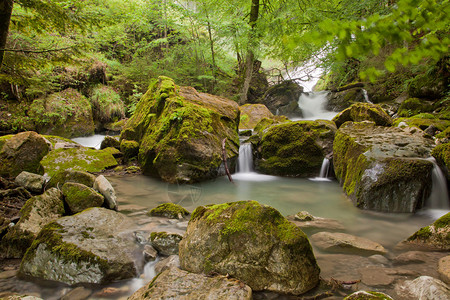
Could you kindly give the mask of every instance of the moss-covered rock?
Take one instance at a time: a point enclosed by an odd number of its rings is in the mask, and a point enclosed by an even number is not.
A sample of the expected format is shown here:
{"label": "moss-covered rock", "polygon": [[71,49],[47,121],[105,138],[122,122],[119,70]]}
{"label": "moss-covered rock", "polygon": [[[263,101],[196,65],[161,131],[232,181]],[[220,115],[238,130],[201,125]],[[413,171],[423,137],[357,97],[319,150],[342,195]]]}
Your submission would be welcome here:
{"label": "moss-covered rock", "polygon": [[90,149],[92,148],[79,147],[81,148],[60,149],[54,150],[50,152],[43,158],[41,162],[44,167],[45,172],[48,176],[52,176],[59,172],[64,170],[94,172],[100,172],[116,166],[117,162],[109,151]]}
{"label": "moss-covered rock", "polygon": [[414,116],[410,118],[398,118],[394,120],[393,126],[399,126],[400,123],[403,122],[412,127],[416,127],[422,130],[424,130],[431,126],[434,126],[437,130],[442,131],[443,131],[450,126],[450,121],[448,120],[442,120],[434,118],[430,119],[431,118],[421,118],[419,114],[419,118]]}
{"label": "moss-covered rock", "polygon": [[93,207],[100,207],[104,201],[104,197],[100,194],[91,188],[82,184],[78,183],[70,182],[66,182],[62,187],[62,191],[64,198],[65,202],[69,208],[72,214],[78,213],[88,208]]}
{"label": "moss-covered rock", "polygon": [[178,255],[179,251],[179,244],[182,239],[181,235],[176,233],[160,232],[152,232],[150,236],[149,243],[157,250],[160,255],[167,256],[174,255]]}
{"label": "moss-covered rock", "polygon": [[0,137],[0,176],[7,177],[15,177],[23,171],[26,171],[37,174],[43,174],[44,169],[40,163],[42,159],[49,152],[50,148],[45,139],[40,135],[35,132],[30,131],[17,134],[18,135],[9,135]]}
{"label": "moss-covered rock", "polygon": [[430,156],[430,152],[433,147],[433,141],[427,138],[419,131],[412,133],[399,128],[376,126],[372,123],[349,123],[345,124],[337,131],[333,146],[334,171],[345,192],[357,207],[364,209],[389,212],[413,212],[423,206],[430,193],[431,185],[432,162],[423,159]]}
{"label": "moss-covered rock", "polygon": [[[427,72],[418,75],[408,82],[408,92],[411,97],[415,97],[429,99],[437,99],[443,97],[448,89],[448,77],[442,74],[437,74],[440,72],[435,72],[431,74]],[[446,63],[448,64],[448,58]]]}
{"label": "moss-covered rock", "polygon": [[49,95],[48,97],[35,100],[31,105],[29,113],[35,120],[38,133],[55,135],[70,138],[80,136],[88,136],[94,134],[94,124],[91,106],[87,98],[74,89],[69,88],[63,91]]}
{"label": "moss-covered rock", "polygon": [[83,171],[71,170],[64,170],[58,172],[53,175],[47,184],[47,188],[58,187],[62,187],[66,182],[70,182],[79,183],[92,188],[95,180],[96,176],[87,172]]}
{"label": "moss-covered rock", "polygon": [[265,93],[260,102],[266,106],[273,114],[277,114],[277,110],[281,114],[289,116],[301,116],[301,111],[299,108],[297,103],[301,93],[303,92],[303,88],[293,81],[285,81],[281,83],[271,86]]}
{"label": "moss-covered rock", "polygon": [[431,103],[427,102],[427,101],[416,98],[409,98],[402,102],[397,113],[398,117],[409,117],[422,113],[432,112],[433,110]]}
{"label": "moss-covered rock", "polygon": [[239,141],[238,135],[239,109],[236,103],[228,99],[198,92],[193,88],[176,86],[171,78],[163,77],[152,80],[147,92],[138,103],[134,115],[130,118],[121,134],[121,140],[135,140],[140,146],[138,159],[144,173],[159,177],[168,182],[194,182],[215,177],[221,174],[219,170],[222,163],[222,140],[226,139],[226,151],[231,170],[233,170],[233,158],[237,158]]}
{"label": "moss-covered rock", "polygon": [[111,87],[103,85],[98,85],[93,89],[92,94],[90,98],[90,102],[92,106],[94,120],[102,124],[107,123],[111,123],[119,121],[125,117],[125,106],[118,93]]}
{"label": "moss-covered rock", "polygon": [[120,152],[123,153],[124,159],[126,161],[128,161],[132,159],[137,157],[139,153],[139,143],[135,141],[123,140],[120,143]]}
{"label": "moss-covered rock", "polygon": [[373,121],[376,125],[383,126],[391,126],[393,122],[391,118],[379,105],[367,103],[357,103],[352,105],[348,108],[344,110],[334,117],[333,120],[338,128],[343,124],[348,121],[358,122],[365,121]]}
{"label": "moss-covered rock", "polygon": [[432,224],[428,226],[422,228],[416,232],[411,236],[407,240],[407,242],[446,251],[450,251],[450,213],[448,213],[438,219]]}
{"label": "moss-covered rock", "polygon": [[62,197],[62,193],[58,190],[53,188],[46,191],[44,194],[30,198],[22,208],[20,212],[20,218],[17,224],[11,228],[2,239],[0,243],[0,256],[12,258],[21,258],[41,229],[47,224],[63,216],[65,212]]}
{"label": "moss-covered rock", "polygon": [[344,300],[392,300],[392,298],[388,295],[380,292],[370,291],[358,291],[351,294],[344,298]]}
{"label": "moss-covered rock", "polygon": [[[364,102],[364,94],[362,88],[356,87],[357,88],[346,89],[340,92],[335,92],[330,94],[329,99],[327,102],[326,107],[327,110],[334,111],[338,112],[348,108],[353,104],[360,102]],[[340,88],[346,88],[344,86]]]}
{"label": "moss-covered rock", "polygon": [[262,173],[275,175],[307,177],[318,175],[325,156],[331,153],[334,136],[336,128],[331,121],[297,121],[276,125],[269,128],[262,138],[258,150],[259,154],[256,163],[256,168]]}
{"label": "moss-covered rock", "polygon": [[118,138],[111,136],[106,136],[102,142],[100,148],[102,150],[109,147],[113,147],[119,149],[120,149],[120,143]]}
{"label": "moss-covered rock", "polygon": [[450,143],[445,143],[447,144],[442,144],[437,146],[432,150],[432,154],[433,156],[436,160],[438,164],[444,172],[448,180],[450,181]]}
{"label": "moss-covered rock", "polygon": [[189,212],[181,206],[177,204],[171,203],[163,203],[165,204],[161,204],[154,208],[150,210],[147,214],[149,216],[156,216],[169,218],[176,219],[180,219],[184,217],[185,216],[189,215]]}
{"label": "moss-covered rock", "polygon": [[239,129],[253,129],[258,123],[261,119],[265,118],[269,118],[273,116],[273,115],[265,105],[261,104],[245,104],[239,108],[240,110],[240,118]]}
{"label": "moss-covered rock", "polygon": [[19,272],[19,276],[30,276],[46,280],[53,280],[69,284],[88,283],[99,284],[136,277],[138,270],[142,265],[141,259],[135,254],[139,253],[139,247],[136,242],[133,234],[129,231],[135,226],[132,221],[122,214],[103,208],[90,208],[76,215],[61,218],[49,224],[42,229],[26,253],[22,261]]}
{"label": "moss-covered rock", "polygon": [[227,274],[246,283],[255,291],[266,290],[297,295],[304,293],[317,285],[319,281],[319,269],[317,265],[309,242],[305,234],[297,227],[284,218],[278,211],[268,206],[261,205],[255,201],[241,201],[237,202],[197,207],[192,215],[185,235],[179,246],[180,261],[182,269],[197,273],[212,273]]}

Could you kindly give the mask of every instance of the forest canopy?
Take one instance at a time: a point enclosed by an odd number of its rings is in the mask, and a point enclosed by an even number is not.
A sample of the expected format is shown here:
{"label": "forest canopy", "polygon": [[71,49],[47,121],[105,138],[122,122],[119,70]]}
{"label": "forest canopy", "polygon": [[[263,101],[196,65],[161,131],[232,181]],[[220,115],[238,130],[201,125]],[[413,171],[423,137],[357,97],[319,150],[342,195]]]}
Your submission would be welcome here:
{"label": "forest canopy", "polygon": [[118,89],[127,102],[132,104],[145,90],[151,78],[161,75],[172,77],[179,84],[192,86],[202,91],[224,95],[243,103],[248,101],[249,88],[256,74],[263,72],[270,82],[289,78],[289,72],[312,59],[323,68],[337,72],[350,61],[362,61],[369,57],[382,54],[379,65],[358,68],[360,79],[373,81],[384,72],[394,72],[399,66],[416,65],[426,60],[428,64],[434,64],[448,55],[450,9],[448,0],[364,0],[360,1],[340,0],[311,1],[307,0],[248,0],[244,1],[222,0],[177,1],[173,0],[52,0],[2,0],[0,7],[1,22],[0,27],[0,57],[1,65],[0,80],[3,86],[11,86],[2,89],[2,98],[30,100],[81,82],[96,70],[106,70],[106,77],[99,80]]}

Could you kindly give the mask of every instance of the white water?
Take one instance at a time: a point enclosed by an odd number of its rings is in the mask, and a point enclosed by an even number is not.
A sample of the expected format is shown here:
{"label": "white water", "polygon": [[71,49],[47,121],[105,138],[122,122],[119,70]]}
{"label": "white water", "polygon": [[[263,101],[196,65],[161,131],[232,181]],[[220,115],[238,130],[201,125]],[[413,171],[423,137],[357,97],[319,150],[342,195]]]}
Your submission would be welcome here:
{"label": "white water", "polygon": [[446,210],[450,209],[448,189],[447,188],[447,184],[445,176],[433,157],[426,159],[433,163],[432,178],[432,189],[431,194],[426,205],[427,207],[431,209]]}
{"label": "white water", "polygon": [[366,103],[371,103],[372,105],[372,103],[369,98],[367,90],[363,89],[362,90],[362,94],[363,92],[364,99]]}
{"label": "white water", "polygon": [[71,140],[83,146],[87,147],[91,147],[96,149],[100,149],[101,144],[105,137],[105,135],[99,134],[95,134],[95,135],[87,137],[82,137],[74,138]]}
{"label": "white water", "polygon": [[130,283],[130,292],[134,292],[133,293],[142,287],[146,284],[156,276],[155,265],[159,262],[160,258],[158,256],[154,261],[148,262],[144,267],[144,269],[142,275],[138,278],[132,279]]}
{"label": "white water", "polygon": [[239,152],[237,173],[232,175],[233,180],[242,181],[253,181],[257,182],[262,181],[269,181],[277,179],[275,176],[260,174],[254,172],[253,163],[253,158],[252,147],[251,143],[244,143],[240,145]]}
{"label": "white water", "polygon": [[330,161],[328,158],[324,158],[324,160],[323,160],[319,176],[320,177],[310,178],[311,181],[331,181],[328,177],[330,166]]}
{"label": "white water", "polygon": [[315,120],[320,119],[331,120],[338,112],[329,111],[325,109],[327,101],[327,97],[328,93],[327,91],[321,91],[323,92],[302,93],[299,98],[298,103],[300,109],[302,110],[303,116],[302,120]]}

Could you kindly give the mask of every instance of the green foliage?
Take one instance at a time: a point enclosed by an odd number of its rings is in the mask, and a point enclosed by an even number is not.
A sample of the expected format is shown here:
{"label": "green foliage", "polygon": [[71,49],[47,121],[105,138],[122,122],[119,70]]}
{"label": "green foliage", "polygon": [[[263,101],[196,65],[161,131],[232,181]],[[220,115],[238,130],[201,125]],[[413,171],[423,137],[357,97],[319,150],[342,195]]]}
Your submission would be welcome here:
{"label": "green foliage", "polygon": [[103,123],[116,122],[121,119],[125,117],[125,109],[124,104],[121,99],[119,94],[115,92],[111,87],[101,85],[94,88],[92,95],[90,99],[93,109],[94,119]]}

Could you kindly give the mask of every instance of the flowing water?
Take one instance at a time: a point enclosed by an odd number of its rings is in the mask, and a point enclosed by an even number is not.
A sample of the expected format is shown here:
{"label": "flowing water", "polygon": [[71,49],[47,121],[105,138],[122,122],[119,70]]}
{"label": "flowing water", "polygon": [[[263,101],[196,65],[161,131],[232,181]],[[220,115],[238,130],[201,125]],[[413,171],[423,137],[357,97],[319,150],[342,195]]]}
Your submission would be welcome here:
{"label": "flowing water", "polygon": [[315,120],[320,119],[331,120],[338,112],[329,111],[325,109],[328,100],[327,98],[329,92],[323,91],[321,92],[302,93],[299,98],[298,103],[300,110],[301,108],[304,117],[300,120]]}
{"label": "flowing water", "polygon": [[101,143],[104,140],[105,136],[104,134],[94,134],[96,135],[85,137],[81,137],[73,138],[72,140],[77,143],[78,143],[83,146],[87,147],[91,147],[96,149],[100,149]]}

